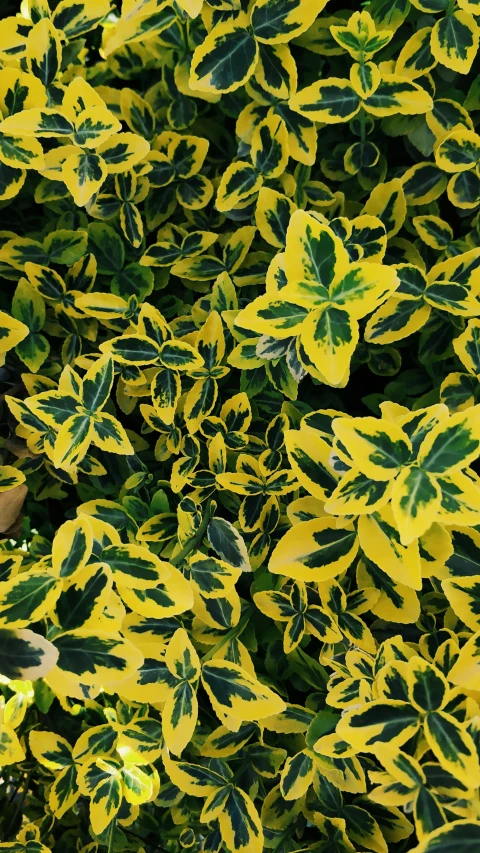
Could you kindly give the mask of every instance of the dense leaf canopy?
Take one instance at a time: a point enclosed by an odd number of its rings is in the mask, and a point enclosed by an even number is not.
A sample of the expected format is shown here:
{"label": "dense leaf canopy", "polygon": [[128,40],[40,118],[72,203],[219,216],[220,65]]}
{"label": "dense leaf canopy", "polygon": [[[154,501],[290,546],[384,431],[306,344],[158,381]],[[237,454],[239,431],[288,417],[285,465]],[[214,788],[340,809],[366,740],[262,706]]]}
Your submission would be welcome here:
{"label": "dense leaf canopy", "polygon": [[0,41],[0,849],[17,853],[182,853],[476,853],[480,848],[480,142],[479,0],[127,0],[26,0],[1,6]]}

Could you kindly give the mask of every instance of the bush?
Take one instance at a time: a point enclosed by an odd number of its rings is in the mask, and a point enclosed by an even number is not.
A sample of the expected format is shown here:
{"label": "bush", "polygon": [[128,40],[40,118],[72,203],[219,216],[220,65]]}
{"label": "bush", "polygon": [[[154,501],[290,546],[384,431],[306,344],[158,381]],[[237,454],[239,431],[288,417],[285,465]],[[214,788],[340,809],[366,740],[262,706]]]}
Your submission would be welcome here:
{"label": "bush", "polygon": [[476,468],[480,450],[480,137],[475,131],[480,109],[478,0],[373,0],[364,4],[319,0],[122,0],[23,0],[20,9],[4,9],[0,30],[0,351],[1,355],[0,530],[0,682],[3,705],[0,729],[0,848],[21,853],[178,853],[182,848],[208,853],[361,853],[473,853],[480,848],[480,485]]}

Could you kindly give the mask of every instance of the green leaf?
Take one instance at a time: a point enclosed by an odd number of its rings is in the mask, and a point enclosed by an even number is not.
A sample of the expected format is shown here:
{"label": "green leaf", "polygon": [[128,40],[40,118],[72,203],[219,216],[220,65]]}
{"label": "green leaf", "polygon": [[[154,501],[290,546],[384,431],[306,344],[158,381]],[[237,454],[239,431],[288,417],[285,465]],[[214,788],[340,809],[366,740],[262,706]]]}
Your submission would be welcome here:
{"label": "green leaf", "polygon": [[54,138],[68,136],[74,133],[74,127],[70,120],[62,113],[52,108],[31,108],[9,116],[0,123],[0,132],[9,134],[15,136]]}
{"label": "green leaf", "polygon": [[217,714],[228,715],[243,721],[254,720],[281,712],[285,706],[281,698],[236,664],[225,661],[215,660],[202,665],[202,683]]}
{"label": "green leaf", "polygon": [[359,710],[348,711],[342,718],[337,726],[337,734],[353,746],[364,751],[374,751],[386,743],[400,745],[406,742],[417,730],[419,726],[418,712],[407,703],[403,702],[388,702],[381,700],[375,700]]}
{"label": "green leaf", "polygon": [[160,352],[160,347],[151,339],[144,335],[137,335],[131,334],[112,339],[104,344],[102,344],[102,351],[112,355],[113,359],[127,365],[146,365],[155,363],[159,360]]}
{"label": "green leaf", "polygon": [[441,765],[465,785],[476,785],[480,777],[480,769],[478,755],[472,738],[462,727],[454,717],[442,711],[434,711],[426,715],[424,731],[426,739],[430,748]]}
{"label": "green leaf", "polygon": [[49,18],[44,17],[32,29],[28,35],[26,55],[28,70],[43,83],[44,87],[50,87],[60,69],[62,54],[60,39],[56,29]]}
{"label": "green leaf", "polygon": [[246,13],[240,13],[235,19],[217,24],[203,41],[202,45],[196,49],[192,61],[190,83],[193,87],[205,91],[228,93],[239,88],[252,74],[256,64],[258,55],[258,47],[255,40],[245,27],[249,24]]}
{"label": "green leaf", "polygon": [[85,254],[87,246],[87,241],[88,237],[86,232],[61,229],[61,230],[50,232],[47,236],[44,242],[44,248],[49,258],[49,262],[71,266]]}
{"label": "green leaf", "polygon": [[285,800],[295,800],[303,796],[310,786],[313,780],[315,769],[314,759],[311,753],[305,750],[292,757],[288,758],[282,772],[280,782],[280,791]]}
{"label": "green leaf", "polygon": [[93,629],[84,628],[63,633],[55,638],[54,645],[58,652],[57,671],[59,677],[76,680],[86,684],[92,684],[101,680],[105,684],[125,678],[135,670],[142,658],[140,652],[130,643],[117,634],[109,634]]}
{"label": "green leaf", "polygon": [[313,3],[308,0],[256,0],[252,10],[251,23],[255,37],[261,42],[270,43],[286,42],[300,35],[303,31],[308,29],[322,9],[325,3]]}
{"label": "green leaf", "polygon": [[310,724],[305,736],[307,746],[311,749],[317,740],[324,735],[334,731],[337,724],[340,718],[339,714],[327,708],[319,711]]}
{"label": "green leaf", "polygon": [[455,821],[439,828],[425,837],[422,841],[415,849],[415,853],[449,853],[453,848],[460,853],[473,853],[480,842],[480,827],[478,823],[467,819]]}
{"label": "green leaf", "polygon": [[292,110],[314,121],[322,121],[331,124],[348,121],[356,115],[360,108],[360,99],[348,80],[332,77],[315,83],[299,92],[290,99],[289,105]]}
{"label": "green leaf", "polygon": [[459,10],[440,19],[433,27],[431,39],[431,47],[433,55],[441,64],[454,71],[466,74],[470,69],[478,49],[479,37],[475,20],[466,12]]}
{"label": "green leaf", "polygon": [[44,676],[55,666],[58,656],[58,651],[54,645],[41,636],[28,629],[9,629],[0,627],[0,673],[10,679],[35,680]]}
{"label": "green leaf", "polygon": [[454,414],[445,424],[439,424],[429,433],[420,446],[418,459],[423,469],[429,472],[440,474],[466,467],[480,454],[480,430],[478,426],[478,412],[475,406],[465,412]]}
{"label": "green leaf", "polygon": [[91,620],[100,616],[103,612],[109,594],[111,590],[111,578],[104,566],[97,564],[92,564],[77,572],[72,580],[65,585],[56,603],[56,612],[61,628],[66,631],[81,628]]}
{"label": "green leaf", "polygon": [[409,697],[413,705],[423,711],[431,711],[439,709],[443,706],[447,694],[448,686],[444,678],[437,672],[435,667],[422,659],[413,657],[409,663]]}
{"label": "green leaf", "polygon": [[110,545],[102,551],[102,559],[107,562],[113,574],[115,582],[136,589],[145,589],[156,586],[160,582],[167,579],[169,575],[169,564],[161,561],[144,546],[133,544],[126,545]]}
{"label": "green leaf", "polygon": [[20,575],[2,583],[0,587],[0,593],[2,601],[1,623],[6,626],[23,628],[40,620],[53,607],[61,591],[61,587],[56,579],[46,572],[32,571]]}
{"label": "green leaf", "polygon": [[96,259],[99,273],[110,275],[117,273],[122,269],[124,262],[125,254],[123,242],[115,231],[110,226],[95,222],[90,224],[88,229],[89,239],[89,251],[93,253]]}
{"label": "green leaf", "polygon": [[69,0],[61,0],[53,12],[53,21],[56,27],[63,32],[68,39],[76,38],[92,29],[108,14],[109,8],[108,0],[96,0],[95,5],[93,5],[86,0],[77,0],[73,6]]}
{"label": "green leaf", "polygon": [[102,158],[94,152],[86,151],[79,151],[66,159],[62,167],[61,178],[69,190],[76,204],[81,207],[86,205],[89,200],[98,192],[106,177],[107,173]]}
{"label": "green leaf", "polygon": [[269,564],[269,570],[274,573],[305,581],[323,581],[340,575],[353,561],[358,550],[356,532],[350,528],[338,528],[333,520],[325,518],[302,522],[287,531],[272,553]]}
{"label": "green leaf", "polygon": [[239,532],[233,526],[230,522],[222,518],[216,517],[211,519],[207,528],[207,537],[211,546],[216,552],[220,558],[233,567],[242,571],[250,571],[250,564],[246,547],[244,542]]}

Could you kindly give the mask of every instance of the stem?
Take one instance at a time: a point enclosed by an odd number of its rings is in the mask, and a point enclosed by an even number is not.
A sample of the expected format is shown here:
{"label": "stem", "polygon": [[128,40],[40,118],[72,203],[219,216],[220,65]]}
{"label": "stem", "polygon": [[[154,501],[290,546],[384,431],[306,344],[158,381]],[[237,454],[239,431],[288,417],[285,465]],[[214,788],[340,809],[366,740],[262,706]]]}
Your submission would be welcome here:
{"label": "stem", "polygon": [[184,51],[187,56],[190,50],[189,46],[188,31],[188,26],[187,22],[180,22],[180,26]]}
{"label": "stem", "polygon": [[202,659],[202,663],[209,660],[228,642],[232,639],[239,637],[247,625],[255,609],[254,605],[249,605],[236,626],[229,630],[224,636]]}
{"label": "stem", "polygon": [[19,786],[16,785],[16,780],[11,777],[10,776],[10,780],[6,786],[7,788],[10,787],[12,788],[12,792],[9,797],[8,800],[8,804],[10,807],[10,805],[14,800],[18,792]]}
{"label": "stem", "polygon": [[107,849],[109,853],[113,853],[114,847],[115,834],[116,824],[116,818],[113,818],[111,822],[109,830],[108,843]]}
{"label": "stem", "polygon": [[291,835],[292,831],[292,827],[290,825],[283,833],[277,844],[275,846],[272,851],[272,853],[277,853],[281,846],[287,838]]}
{"label": "stem", "polygon": [[33,766],[28,772],[25,778],[23,786],[22,793],[15,805],[12,815],[11,819],[8,824],[8,830],[4,831],[7,838],[10,833],[11,828],[13,828],[20,811],[21,810],[29,789],[30,782],[34,773],[35,768]]}
{"label": "stem", "polygon": [[177,566],[183,562],[185,558],[202,540],[211,517],[211,501],[207,504],[202,521],[197,531],[194,536],[188,539],[181,551],[175,556],[169,559],[169,561],[173,566]]}
{"label": "stem", "polygon": [[361,106],[359,118],[360,122],[361,138],[361,142],[364,143],[366,139],[366,130],[365,113],[362,106]]}

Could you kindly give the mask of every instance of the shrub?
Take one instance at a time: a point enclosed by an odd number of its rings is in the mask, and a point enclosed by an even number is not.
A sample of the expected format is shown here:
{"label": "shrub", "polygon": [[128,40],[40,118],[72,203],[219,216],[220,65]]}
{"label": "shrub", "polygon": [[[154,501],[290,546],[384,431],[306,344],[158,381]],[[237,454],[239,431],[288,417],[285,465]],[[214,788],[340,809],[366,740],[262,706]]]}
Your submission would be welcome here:
{"label": "shrub", "polygon": [[1,355],[0,542],[0,848],[18,853],[178,853],[182,848],[208,853],[359,853],[472,853],[480,848],[480,484],[480,228],[478,0],[375,0],[362,4],[321,0],[122,0],[23,0],[20,9],[4,9],[0,30],[0,351]]}

